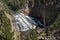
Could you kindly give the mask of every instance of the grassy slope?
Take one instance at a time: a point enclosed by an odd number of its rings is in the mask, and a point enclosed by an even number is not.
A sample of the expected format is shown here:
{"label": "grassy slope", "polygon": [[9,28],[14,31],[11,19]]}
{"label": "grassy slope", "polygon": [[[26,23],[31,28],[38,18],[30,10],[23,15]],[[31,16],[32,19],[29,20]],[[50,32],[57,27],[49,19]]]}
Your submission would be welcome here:
{"label": "grassy slope", "polygon": [[0,34],[0,36],[3,38],[0,38],[1,40],[5,39],[3,40],[13,40],[13,32],[11,32],[12,28],[9,20],[6,16],[4,12],[5,11],[1,11],[2,15],[1,17],[2,23],[4,25],[1,25],[2,27],[1,31],[2,29],[2,34]]}

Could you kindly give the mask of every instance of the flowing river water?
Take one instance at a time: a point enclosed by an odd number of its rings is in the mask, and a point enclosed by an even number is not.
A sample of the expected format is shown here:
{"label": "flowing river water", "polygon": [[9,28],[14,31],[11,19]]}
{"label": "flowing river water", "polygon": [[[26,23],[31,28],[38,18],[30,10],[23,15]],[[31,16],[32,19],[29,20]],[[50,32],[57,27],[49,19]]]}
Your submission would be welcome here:
{"label": "flowing river water", "polygon": [[29,16],[25,16],[23,13],[17,12],[18,13],[13,13],[14,22],[15,28],[16,26],[17,31],[26,31],[30,29],[35,29],[38,25],[43,26],[43,24],[37,19]]}

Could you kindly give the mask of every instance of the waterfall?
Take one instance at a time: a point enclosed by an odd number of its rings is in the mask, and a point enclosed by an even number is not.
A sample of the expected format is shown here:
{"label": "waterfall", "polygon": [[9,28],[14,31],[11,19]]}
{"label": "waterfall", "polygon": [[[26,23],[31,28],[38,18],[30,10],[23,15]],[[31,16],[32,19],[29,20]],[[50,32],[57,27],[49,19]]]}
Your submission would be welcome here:
{"label": "waterfall", "polygon": [[26,16],[22,13],[18,13],[20,12],[17,13],[13,13],[14,23],[17,30],[18,31],[26,31],[31,29],[35,29],[37,26],[38,25],[43,25],[39,20],[29,16]]}

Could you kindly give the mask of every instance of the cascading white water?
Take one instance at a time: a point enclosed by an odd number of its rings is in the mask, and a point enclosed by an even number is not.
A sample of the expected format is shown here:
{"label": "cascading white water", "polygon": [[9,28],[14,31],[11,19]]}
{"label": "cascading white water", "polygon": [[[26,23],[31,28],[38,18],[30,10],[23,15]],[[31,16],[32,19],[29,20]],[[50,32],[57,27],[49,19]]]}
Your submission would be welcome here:
{"label": "cascading white water", "polygon": [[44,24],[40,24],[42,23],[38,20],[34,18],[27,16],[26,16],[22,13],[15,13],[17,14],[13,14],[14,22],[15,28],[16,26],[17,31],[26,31],[30,29],[34,29],[38,26],[36,25],[42,25]]}

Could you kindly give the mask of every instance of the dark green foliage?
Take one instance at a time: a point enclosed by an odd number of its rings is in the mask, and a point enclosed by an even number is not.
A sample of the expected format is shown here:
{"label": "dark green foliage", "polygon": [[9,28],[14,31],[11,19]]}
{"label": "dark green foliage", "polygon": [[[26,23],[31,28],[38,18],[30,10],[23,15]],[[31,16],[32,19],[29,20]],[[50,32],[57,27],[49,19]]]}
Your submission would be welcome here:
{"label": "dark green foliage", "polygon": [[1,31],[0,35],[0,39],[3,40],[14,40],[13,37],[14,33],[12,31],[12,27],[9,20],[6,16],[3,10],[1,11],[2,15],[0,20],[2,20],[2,24],[4,24],[0,26],[1,29],[0,30]]}
{"label": "dark green foliage", "polygon": [[[56,33],[56,29],[58,32],[60,29],[60,13],[55,21],[50,27],[48,31],[49,32],[47,33],[52,36],[54,32],[55,31]],[[52,34],[52,35],[51,35],[51,34]]]}
{"label": "dark green foliage", "polygon": [[53,27],[56,29],[60,29],[60,14],[59,14],[56,20],[53,24]]}
{"label": "dark green foliage", "polygon": [[6,3],[9,8],[10,9],[16,11],[21,8],[25,7],[25,1],[27,0],[1,0]]}
{"label": "dark green foliage", "polygon": [[33,39],[33,40],[37,40],[37,36],[36,29],[32,29]]}
{"label": "dark green foliage", "polygon": [[2,0],[3,5],[2,6],[2,10],[3,10],[7,13],[11,15],[12,12],[11,11],[7,5],[5,1],[4,3]]}
{"label": "dark green foliage", "polygon": [[26,40],[37,40],[37,36],[36,29],[32,29],[29,33],[28,31],[27,38]]}

